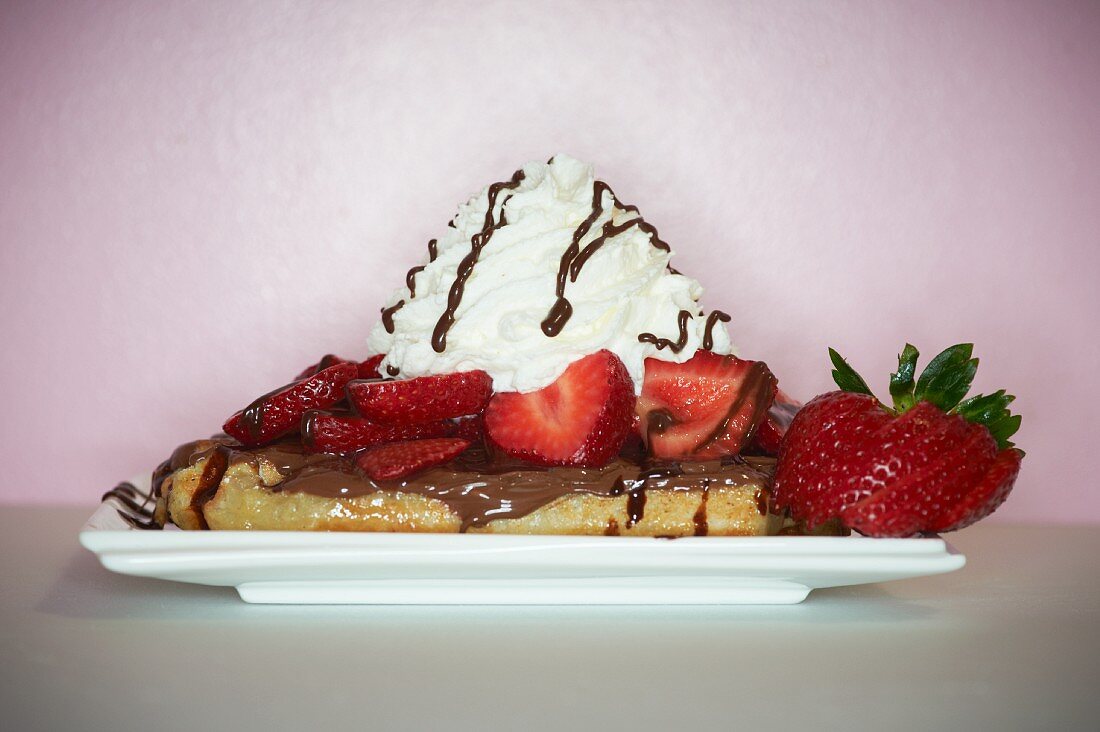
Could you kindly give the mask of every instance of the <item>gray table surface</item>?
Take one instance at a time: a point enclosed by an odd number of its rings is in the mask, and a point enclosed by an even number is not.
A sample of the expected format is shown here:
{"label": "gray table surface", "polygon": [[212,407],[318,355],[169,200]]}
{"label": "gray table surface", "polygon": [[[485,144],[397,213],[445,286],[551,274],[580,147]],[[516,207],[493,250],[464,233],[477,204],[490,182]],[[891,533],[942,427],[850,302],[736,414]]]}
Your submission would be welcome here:
{"label": "gray table surface", "polygon": [[389,729],[745,729],[1100,729],[1100,527],[975,526],[948,538],[968,559],[968,567],[954,574],[876,585],[815,591],[802,605],[769,607],[456,607],[261,606],[242,603],[231,588],[210,588],[113,575],[77,544],[76,532],[93,508],[59,509],[0,507],[0,726],[8,730]]}

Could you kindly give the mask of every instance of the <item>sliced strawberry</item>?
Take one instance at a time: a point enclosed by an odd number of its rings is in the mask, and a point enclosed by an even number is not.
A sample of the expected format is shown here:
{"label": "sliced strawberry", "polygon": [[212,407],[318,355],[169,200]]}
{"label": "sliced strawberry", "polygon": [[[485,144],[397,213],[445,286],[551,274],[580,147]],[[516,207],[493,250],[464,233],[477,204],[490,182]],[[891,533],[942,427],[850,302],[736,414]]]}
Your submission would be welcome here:
{"label": "sliced strawberry", "polygon": [[327,354],[321,358],[319,362],[313,364],[299,373],[295,378],[299,380],[312,376],[336,364],[348,362],[348,360],[332,354]]}
{"label": "sliced strawberry", "polygon": [[380,424],[402,424],[451,418],[480,413],[492,394],[492,378],[482,370],[427,376],[404,380],[355,380],[347,385],[348,398],[361,416]]}
{"label": "sliced strawberry", "polygon": [[[385,358],[385,354],[378,354],[358,363],[358,379],[373,379],[382,378],[379,369],[381,361]],[[327,354],[317,363],[311,365],[298,374],[296,379],[302,379],[315,374],[338,363],[352,362],[347,359],[331,354]]]}
{"label": "sliced strawberry", "polygon": [[[840,516],[845,525],[863,534],[878,537],[903,537],[928,528],[930,516],[942,510],[944,506],[953,506],[987,473],[997,454],[996,442],[984,427],[970,423],[958,415],[945,415],[933,413],[937,408],[924,402],[898,418],[880,433],[880,440],[890,445],[888,457],[877,449],[872,460],[885,468],[873,481],[878,487],[870,496],[843,508]],[[891,436],[895,428],[925,405],[928,413],[924,420],[930,428],[916,439],[906,436]],[[820,523],[820,516],[812,522]]]}
{"label": "sliced strawberry", "polygon": [[456,426],[448,421],[423,422],[404,425],[379,425],[368,420],[348,413],[333,413],[311,409],[302,420],[302,443],[307,453],[321,453],[348,454],[360,449],[386,443],[418,439],[442,437],[454,434]]}
{"label": "sliced strawberry", "polygon": [[928,527],[930,531],[942,532],[958,530],[986,517],[1004,502],[1012,489],[1021,467],[1022,452],[1013,448],[1000,450],[993,464],[980,481],[972,488],[968,494],[953,505],[947,504],[942,512],[931,521]]}
{"label": "sliced strawberry", "polygon": [[632,426],[634,411],[634,393],[631,379],[622,361],[610,351],[602,350],[572,363],[557,380],[545,388],[530,393],[501,393],[494,396],[485,411],[485,426],[489,440],[505,453],[540,465],[579,465],[597,467],[607,463],[617,455]]}
{"label": "sliced strawberry", "polygon": [[344,362],[333,365],[311,376],[288,384],[258,398],[245,408],[231,416],[223,426],[225,432],[247,446],[255,446],[270,442],[297,429],[304,414],[311,409],[327,409],[343,399],[345,386],[357,375],[358,368],[355,363]]}
{"label": "sliced strawberry", "polygon": [[473,444],[481,443],[484,439],[484,421],[482,415],[472,415],[458,418],[452,421],[453,432],[453,436],[469,440]]}
{"label": "sliced strawberry", "polygon": [[360,363],[358,377],[360,379],[374,379],[383,378],[379,369],[381,362],[385,357],[385,354],[378,354],[368,358]]}
{"label": "sliced strawberry", "polygon": [[470,444],[467,440],[452,437],[399,442],[368,448],[356,458],[356,463],[373,480],[389,480],[402,478],[424,469],[447,462],[462,453]]}
{"label": "sliced strawberry", "polygon": [[738,454],[763,421],[777,391],[776,380],[763,362],[753,362],[700,350],[689,360],[680,364],[651,358],[646,359],[643,386],[637,405],[649,451],[657,458],[700,460]]}
{"label": "sliced strawberry", "polygon": [[751,442],[751,449],[752,453],[774,456],[778,455],[780,443],[794,417],[803,405],[799,402],[791,398],[780,389],[777,393],[774,401],[767,414],[765,419],[759,426]]}

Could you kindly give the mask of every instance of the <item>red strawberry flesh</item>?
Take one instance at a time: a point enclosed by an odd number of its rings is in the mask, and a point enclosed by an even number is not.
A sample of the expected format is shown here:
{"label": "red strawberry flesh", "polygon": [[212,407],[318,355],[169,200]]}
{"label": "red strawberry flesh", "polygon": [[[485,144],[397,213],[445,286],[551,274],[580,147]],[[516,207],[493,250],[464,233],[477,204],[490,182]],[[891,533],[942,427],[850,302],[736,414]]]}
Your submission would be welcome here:
{"label": "red strawberry flesh", "polygon": [[637,403],[637,411],[642,420],[643,436],[652,455],[664,459],[704,460],[739,454],[762,422],[775,396],[776,380],[764,363],[742,360],[731,355],[723,356],[707,351],[698,351],[691,359],[680,364],[652,358],[646,359],[642,392]]}
{"label": "red strawberry flesh", "polygon": [[373,480],[393,480],[403,478],[430,467],[445,463],[461,454],[471,444],[467,440],[452,437],[398,442],[369,448],[356,457],[356,464]]}
{"label": "red strawberry flesh", "polygon": [[752,453],[777,457],[782,439],[802,404],[786,395],[782,390],[778,390],[775,399],[766,416],[757,429],[752,441]]}
{"label": "red strawberry flesh", "polygon": [[381,378],[382,375],[379,369],[381,362],[385,357],[385,354],[377,354],[366,359],[359,364],[358,379],[374,379]]}
{"label": "red strawberry flesh", "polygon": [[1004,502],[1011,491],[1020,470],[1022,454],[1019,450],[1008,448],[1000,451],[991,467],[977,484],[962,498],[952,506],[947,506],[930,523],[929,530],[940,532],[954,531],[968,526],[990,514]]}
{"label": "red strawberry flesh", "polygon": [[258,398],[245,408],[231,416],[223,426],[225,432],[247,446],[256,446],[268,443],[299,428],[301,420],[306,412],[313,409],[328,409],[343,399],[345,386],[357,375],[358,369],[356,363],[337,363],[311,376],[288,384]]}
{"label": "red strawberry flesh", "polygon": [[633,424],[635,400],[632,381],[622,361],[610,351],[603,350],[572,363],[557,380],[543,389],[527,393],[499,393],[492,398],[484,414],[485,428],[490,441],[506,454],[540,465],[572,465],[598,467],[606,464],[618,454]]}
{"label": "red strawberry flesh", "polygon": [[348,360],[332,354],[326,354],[318,362],[313,364],[302,371],[296,376],[296,380],[300,380],[316,374],[336,364],[349,362]]}
{"label": "red strawberry flesh", "polygon": [[481,413],[492,394],[492,378],[483,371],[464,372],[420,377],[404,380],[355,380],[347,385],[348,398],[360,415],[379,424],[403,424],[452,418]]}
{"label": "red strawberry flesh", "polygon": [[381,444],[409,440],[449,436],[455,433],[455,425],[448,421],[423,422],[406,425],[379,425],[361,417],[349,414],[336,414],[313,409],[302,420],[302,444],[307,453],[349,454],[361,449]]}

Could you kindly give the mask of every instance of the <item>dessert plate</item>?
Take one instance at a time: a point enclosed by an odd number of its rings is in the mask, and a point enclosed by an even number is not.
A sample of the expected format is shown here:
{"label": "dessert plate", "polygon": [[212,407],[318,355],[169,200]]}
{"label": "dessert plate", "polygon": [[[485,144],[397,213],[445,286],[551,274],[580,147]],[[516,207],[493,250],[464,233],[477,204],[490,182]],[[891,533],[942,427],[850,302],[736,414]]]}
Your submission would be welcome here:
{"label": "dessert plate", "polygon": [[[861,537],[708,537],[669,539],[629,537],[517,536],[512,535],[138,530],[121,516],[128,509],[112,498],[101,504],[79,533],[82,545],[96,554],[105,568],[123,574],[218,586],[234,586],[245,602],[301,604],[562,604],[793,604],[803,601],[812,589],[886,581],[951,572],[964,566],[965,558],[940,538],[876,539]],[[133,482],[140,490],[149,491],[148,477]]]}

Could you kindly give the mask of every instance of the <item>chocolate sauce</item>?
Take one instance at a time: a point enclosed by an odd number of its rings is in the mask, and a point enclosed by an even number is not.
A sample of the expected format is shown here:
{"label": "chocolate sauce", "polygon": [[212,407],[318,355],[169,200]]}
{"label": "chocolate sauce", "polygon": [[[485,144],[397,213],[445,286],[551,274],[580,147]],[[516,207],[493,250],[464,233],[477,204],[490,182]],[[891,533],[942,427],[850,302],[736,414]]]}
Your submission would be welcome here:
{"label": "chocolate sauce", "polygon": [[[707,493],[715,486],[738,486],[766,480],[769,463],[727,465],[720,461],[683,463],[673,462],[638,461],[625,455],[600,468],[563,467],[549,468],[540,467],[475,447],[448,463],[399,480],[373,481],[351,460],[328,454],[311,454],[293,437],[262,448],[246,449],[229,441],[202,441],[191,444],[193,452],[182,458],[183,450],[172,461],[181,467],[206,459],[199,489],[194,495],[191,507],[201,519],[203,506],[212,498],[227,468],[246,461],[259,469],[262,463],[273,468],[285,478],[268,489],[276,493],[306,493],[332,499],[349,499],[384,491],[414,493],[442,501],[461,518],[460,532],[483,526],[496,519],[522,517],[564,496],[583,493],[612,497],[626,495],[627,530],[644,519],[647,490],[658,489]],[[694,517],[696,532],[705,522],[707,516],[704,509]],[[616,522],[613,530],[622,531]]]}
{"label": "chocolate sauce", "polygon": [[[438,244],[437,239],[429,239],[427,246],[429,254],[429,262],[434,262],[438,256],[438,250],[437,248]],[[454,227],[453,222],[448,222],[448,226]]]}
{"label": "chocolate sauce", "polygon": [[717,322],[729,322],[732,318],[727,314],[718,310],[714,310],[709,315],[706,320],[702,345],[702,350],[711,350],[713,347],[713,330]]}
{"label": "chocolate sauce", "polygon": [[488,193],[488,204],[483,229],[471,238],[471,250],[458,266],[455,280],[449,291],[447,307],[439,319],[433,332],[432,341],[433,350],[441,354],[446,348],[447,333],[455,322],[455,314],[461,302],[465,285],[480,257],[481,251],[489,242],[496,230],[507,224],[504,209],[507,199],[501,204],[499,218],[494,220],[494,212],[498,197],[503,190],[517,188],[524,178],[523,170],[517,170],[508,182],[500,182],[490,185]]}
{"label": "chocolate sauce", "polygon": [[192,495],[190,507],[199,521],[203,529],[208,528],[202,509],[209,500],[215,495],[227,468],[231,450],[228,446],[220,444],[209,453],[201,475],[198,486]]}
{"label": "chocolate sauce", "polygon": [[555,288],[556,300],[541,324],[545,336],[554,337],[559,334],[572,315],[573,308],[565,296],[566,281],[576,281],[585,263],[610,239],[635,226],[650,236],[651,244],[656,248],[667,252],[671,249],[659,236],[657,230],[640,216],[618,224],[613,223],[614,216],[603,225],[599,235],[582,249],[579,242],[590,232],[593,225],[604,212],[603,198],[605,193],[610,195],[613,207],[625,213],[639,213],[638,207],[630,204],[623,204],[605,182],[597,180],[593,185],[593,193],[590,213],[574,231],[570,243],[560,259]]}
{"label": "chocolate sauce", "polygon": [[580,241],[588,232],[593,224],[604,211],[602,200],[604,192],[610,192],[610,187],[602,181],[594,181],[591,212],[574,231],[569,245],[560,259],[556,282],[556,300],[550,311],[541,324],[542,331],[549,337],[556,336],[572,314],[572,307],[565,298],[566,281],[573,261],[580,253]]}
{"label": "chocolate sauce", "polygon": [[[116,509],[118,515],[134,528],[146,530],[157,530],[162,528],[153,518],[153,507],[149,505],[153,495],[143,493],[131,483],[124,482],[107,492],[101,497],[101,501],[113,499],[122,504],[127,510]],[[137,499],[141,499],[140,504]]]}
{"label": "chocolate sauce", "polygon": [[[762,362],[753,362],[743,381],[741,390],[724,417],[709,435],[700,443],[699,448],[707,445],[721,437],[727,431],[730,421],[736,417],[744,405],[746,400],[756,395],[769,373],[766,365]],[[756,425],[760,424],[767,409],[767,402],[762,399],[756,399],[753,403],[753,410],[745,419],[745,424]],[[747,434],[746,439],[751,438],[752,434]]]}
{"label": "chocolate sauce", "polygon": [[642,483],[628,493],[626,510],[628,515],[627,528],[631,528],[644,518],[644,512],[646,501],[646,484],[643,479]]}
{"label": "chocolate sauce", "polygon": [[395,377],[400,374],[400,370],[398,367],[391,365],[387,365],[386,370],[387,375],[391,377]]}
{"label": "chocolate sauce", "polygon": [[770,491],[766,488],[759,488],[755,494],[755,498],[757,509],[760,515],[765,516],[769,513],[770,507]]}
{"label": "chocolate sauce", "polygon": [[393,318],[394,314],[402,308],[406,304],[403,298],[393,305],[381,310],[381,321],[388,334],[393,334],[395,328]]}
{"label": "chocolate sauce", "polygon": [[415,275],[424,270],[426,265],[419,265],[411,268],[406,275],[406,284],[410,294],[410,298],[415,298]]}
{"label": "chocolate sauce", "polygon": [[694,531],[694,536],[706,536],[708,533],[708,521],[707,510],[709,495],[710,480],[706,479],[705,481],[699,506],[696,511],[693,517]]}
{"label": "chocolate sauce", "polygon": [[660,338],[651,333],[643,333],[638,335],[638,341],[644,343],[652,343],[659,351],[667,347],[672,352],[677,354],[681,352],[688,342],[687,321],[694,316],[687,310],[681,310],[678,315],[678,328],[679,332],[677,340],[675,342],[665,338]]}

